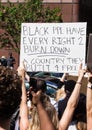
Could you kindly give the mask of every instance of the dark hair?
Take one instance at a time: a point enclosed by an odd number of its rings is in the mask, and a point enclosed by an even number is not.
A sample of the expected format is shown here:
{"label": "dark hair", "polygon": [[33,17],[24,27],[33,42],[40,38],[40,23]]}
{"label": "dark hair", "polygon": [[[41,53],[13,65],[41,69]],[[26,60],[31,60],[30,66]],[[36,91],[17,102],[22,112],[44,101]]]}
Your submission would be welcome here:
{"label": "dark hair", "polygon": [[17,74],[17,72],[12,69],[4,67],[5,66],[0,66],[0,118],[3,119],[7,119],[11,117],[12,115],[16,110],[20,104],[21,100],[22,91],[21,89],[21,85],[22,83],[20,78]]}
{"label": "dark hair", "polygon": [[[30,77],[30,82],[29,83],[31,88],[32,86],[32,91],[36,92],[40,90],[42,90],[43,93],[46,92],[46,84],[45,80],[42,79],[37,77]],[[32,100],[32,96],[31,92],[29,96],[30,100]]]}
{"label": "dark hair", "polygon": [[80,93],[80,95],[78,103],[76,108],[74,112],[73,120],[82,121],[82,122],[86,122],[86,95],[82,93]]}
{"label": "dark hair", "polygon": [[65,81],[65,92],[67,92],[67,91],[71,93],[72,93],[73,90],[75,86],[76,82],[77,81],[72,80],[69,80]]}
{"label": "dark hair", "polygon": [[30,80],[30,87],[32,87],[34,92],[37,92],[38,90],[42,90],[42,92],[45,92],[46,90],[46,84],[45,80],[44,80],[40,78],[35,77],[31,77]]}

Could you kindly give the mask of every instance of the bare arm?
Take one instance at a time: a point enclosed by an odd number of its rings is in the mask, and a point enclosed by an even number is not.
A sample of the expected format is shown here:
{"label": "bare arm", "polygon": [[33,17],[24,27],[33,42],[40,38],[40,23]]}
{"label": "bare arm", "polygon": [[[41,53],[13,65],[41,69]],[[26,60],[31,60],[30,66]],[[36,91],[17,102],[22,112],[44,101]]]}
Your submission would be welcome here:
{"label": "bare arm", "polygon": [[92,73],[88,73],[88,78],[87,91],[87,104],[86,102],[87,107],[86,105],[87,111],[87,130],[92,130],[92,88],[90,88],[92,85]]}
{"label": "bare arm", "polygon": [[25,69],[20,67],[19,66],[18,71],[19,74],[22,78],[22,94],[20,108],[20,114],[19,112],[20,118],[20,130],[27,130],[29,126],[28,116],[28,112],[27,101],[26,91],[25,86],[25,82],[24,84],[25,80]]}
{"label": "bare arm", "polygon": [[65,110],[59,124],[59,130],[67,130],[68,127],[70,122],[71,122],[73,114],[78,102],[80,93],[82,80],[84,75],[85,70],[82,70],[82,65],[80,65],[79,73],[77,81],[74,89],[69,99]]}
{"label": "bare arm", "polygon": [[40,101],[41,94],[42,94],[40,90],[36,93],[32,92],[33,97],[32,100],[33,104],[35,104],[38,110],[39,117],[40,121],[40,130],[55,130],[54,126],[51,121],[48,114],[47,113],[42,105],[42,103]]}
{"label": "bare arm", "polygon": [[68,78],[69,74],[68,73],[64,73],[60,79],[61,82],[63,82]]}

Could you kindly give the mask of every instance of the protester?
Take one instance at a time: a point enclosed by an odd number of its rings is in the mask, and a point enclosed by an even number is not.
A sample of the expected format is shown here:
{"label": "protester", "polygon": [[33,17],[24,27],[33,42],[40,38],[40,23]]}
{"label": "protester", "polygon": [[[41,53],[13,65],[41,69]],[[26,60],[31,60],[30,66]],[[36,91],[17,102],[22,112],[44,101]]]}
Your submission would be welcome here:
{"label": "protester", "polygon": [[[79,121],[85,122],[86,124],[86,95],[82,93],[80,93],[78,104],[74,112],[72,120],[73,124],[72,122],[72,126],[78,122]],[[60,120],[66,107],[68,101],[71,95],[76,83],[76,81],[72,80],[67,80],[65,84],[65,91],[66,95],[64,99],[59,101],[58,104],[58,116]]]}
{"label": "protester", "polygon": [[[41,93],[41,95],[40,102],[42,106],[45,110],[49,116],[48,118],[50,118],[50,119],[53,124],[55,129],[58,130],[58,122],[59,124],[58,120],[58,116],[56,110],[52,104],[50,102],[49,98],[43,93]],[[31,112],[30,116],[31,114],[30,126],[29,130],[41,130],[40,125],[40,119],[39,115],[38,110],[34,103],[34,101],[32,98],[32,102],[33,106],[32,104],[30,112]],[[45,117],[44,120],[45,122]],[[44,127],[46,127],[45,125]]]}
{"label": "protester", "polygon": [[[35,106],[37,109],[39,117],[40,123],[40,130],[44,130],[43,129],[45,130],[50,129],[51,130],[55,130],[55,129],[50,119],[50,117],[48,117],[48,114],[45,110],[42,104],[41,99],[43,99],[42,96],[44,94],[42,94],[46,89],[46,85],[45,81],[39,78],[34,80],[31,78],[30,81],[30,85],[32,85],[31,88],[34,84],[31,84],[35,82],[31,82],[31,80],[34,81],[36,80],[36,85],[35,83],[37,91],[33,88],[31,91],[31,93],[29,93],[29,98],[31,94],[31,99],[32,97],[31,101]],[[22,113],[21,115],[21,110],[23,114],[23,111],[26,109],[21,109],[24,107],[21,107],[20,111],[20,115],[21,119],[25,116],[27,116],[27,110],[25,114],[25,111],[23,115]],[[47,121],[47,125],[45,127],[45,125]],[[23,130],[21,126],[20,129],[21,130]],[[26,105],[26,104],[24,101],[23,103]]]}
{"label": "protester", "polygon": [[59,100],[58,103],[58,116],[60,120],[62,116],[65,109],[70,96],[71,96],[71,94],[75,86],[76,82],[77,81],[71,80],[67,80],[64,86],[65,96],[63,99],[64,100]]}
{"label": "protester", "polygon": [[[61,78],[55,81],[55,78],[52,80],[52,82],[57,82],[59,84],[59,87],[58,90],[55,92],[55,98],[54,99],[52,98],[53,100],[51,101],[52,104],[53,104],[57,112],[58,112],[58,104],[60,100],[63,100],[65,98],[66,95],[66,92],[64,91],[64,85],[66,80],[67,80],[68,77],[68,74],[67,73],[63,73],[63,74]],[[52,101],[54,101],[52,102]]]}
{"label": "protester", "polygon": [[[15,113],[13,115],[11,119],[10,130],[15,130],[13,129],[18,130],[19,130],[19,126],[21,130],[26,130],[28,127],[29,122],[28,119],[28,111],[27,102],[27,98],[25,84],[25,79],[29,81],[30,77],[28,75],[25,71],[24,69],[24,65],[22,64],[18,67],[17,71],[19,76],[21,77],[22,81],[22,95],[21,100],[22,98],[20,105],[17,109]],[[20,118],[21,117],[23,118]]]}
{"label": "protester", "polygon": [[81,63],[78,74],[78,78],[76,84],[72,93],[69,99],[66,107],[61,119],[60,120],[59,126],[59,130],[67,130],[69,125],[72,120],[73,114],[75,110],[75,109],[77,106],[79,100],[80,92],[82,84],[82,80],[86,71],[85,69],[82,69],[82,65]]}
{"label": "protester", "polygon": [[[81,86],[82,81],[85,71],[86,70],[82,69],[82,65],[80,65],[79,73],[77,83],[76,81],[75,87],[69,99],[66,107],[62,117],[60,120],[59,126],[59,130],[67,130],[69,125],[72,120],[74,111],[78,103],[80,92],[81,88],[82,84]],[[42,94],[42,92],[43,91],[39,90],[36,92],[33,91],[31,92],[32,96],[32,102],[35,106],[36,107],[37,107],[39,117],[40,123],[40,130],[46,129],[47,130],[47,129],[50,130],[55,130],[56,128],[55,129],[54,125],[51,120],[49,116],[48,115],[48,114],[42,104],[40,99]],[[22,117],[21,118],[22,120]]]}
{"label": "protester", "polygon": [[7,67],[14,68],[15,60],[15,59],[12,55],[12,53],[9,53],[9,57],[7,59]]}
{"label": "protester", "polygon": [[20,105],[22,92],[21,88],[22,82],[20,77],[18,76],[17,72],[12,69],[12,70],[9,68],[2,66],[0,66],[0,129],[5,130],[10,130],[10,121],[12,116],[15,112],[19,106]]}
{"label": "protester", "polygon": [[[58,116],[56,110],[52,104],[51,104],[49,96],[46,94],[46,84],[45,80],[42,79],[37,77],[32,77],[31,76],[30,81],[29,83],[32,88],[31,87],[31,92],[32,90],[34,94],[35,92],[35,94],[39,92],[37,91],[41,91],[41,93],[39,101],[42,106],[42,107],[46,112],[47,115],[49,115],[48,119],[52,121],[51,122],[55,125],[53,127],[55,130],[58,129]],[[40,123],[42,122],[43,122],[42,124],[44,123],[42,120],[42,118],[43,117],[39,117],[40,110],[38,113],[38,109],[34,103],[34,98],[30,92],[29,94],[29,98],[31,101],[31,103],[30,114],[31,112],[30,117],[31,117],[30,121],[30,125],[29,130],[36,130],[34,129],[39,130],[41,130]],[[41,118],[41,120],[39,119]],[[44,119],[45,121],[45,118]],[[43,127],[42,128],[43,130]],[[46,128],[47,130],[47,127]]]}
{"label": "protester", "polygon": [[21,76],[22,80],[22,94],[20,106],[19,111],[19,117],[18,115],[19,119],[19,126],[20,130],[28,130],[29,126],[28,113],[27,101],[27,97],[25,85],[25,80],[26,74],[24,66],[24,63],[23,66],[19,66],[17,70],[18,71],[18,75]]}
{"label": "protester", "polygon": [[[79,98],[81,88],[82,84],[81,86],[82,81],[85,71],[86,70],[82,69],[82,65],[80,65],[79,73],[77,81],[75,85],[75,87],[69,99],[65,110],[61,119],[60,118],[59,126],[59,130],[67,130],[68,127],[72,119],[74,111],[77,105]],[[47,130],[47,129],[50,130],[55,130],[55,129],[54,125],[49,117],[49,116],[43,106],[40,100],[41,92],[41,90],[39,93],[39,91],[36,93],[32,91],[33,98],[32,99],[33,104],[36,106],[39,114],[40,124],[40,130],[46,129]]]}
{"label": "protester", "polygon": [[6,68],[7,64],[7,60],[5,56],[2,56],[0,59],[0,65],[5,66]]}
{"label": "protester", "polygon": [[[32,91],[31,93],[33,97],[32,99],[32,103],[37,107],[39,117],[40,123],[40,129],[38,130],[56,130],[56,127],[55,129],[56,126],[54,126],[50,117],[50,115],[48,115],[47,111],[45,109],[42,104],[41,100],[39,99],[41,99],[42,91],[40,90],[36,93]],[[54,116],[53,114],[52,116]],[[51,106],[50,107],[51,109]],[[54,108],[54,110],[55,110],[55,109]]]}
{"label": "protester", "polygon": [[[60,118],[59,126],[59,130],[67,130],[68,127],[72,119],[74,111],[77,105],[79,98],[81,88],[82,84],[81,86],[82,81],[85,71],[86,70],[82,69],[82,65],[80,65],[79,73],[77,83],[76,81],[75,87],[69,99],[65,110],[61,119]],[[54,124],[52,122],[49,117],[49,116],[43,106],[40,100],[40,96],[37,96],[39,97],[36,96],[40,94],[37,94],[41,92],[34,93],[36,92],[32,92],[33,97],[32,100],[33,104],[37,107],[39,115],[39,118],[41,122],[40,123],[40,130],[46,129],[47,130],[47,129],[50,130],[55,130]]]}
{"label": "protester", "polygon": [[[37,88],[36,87],[37,91],[33,88],[34,89],[30,88],[31,89],[32,89],[30,94],[29,92],[29,97],[31,101],[35,106],[36,107],[37,107],[38,114],[39,116],[40,126],[40,130],[43,130],[44,125],[45,121],[49,124],[46,126],[45,126],[44,130],[46,130],[50,127],[52,127],[52,130],[54,129],[55,130],[55,128],[53,128],[57,126],[52,126],[54,125],[51,123],[50,124],[50,120],[51,120],[44,108],[41,101],[43,100],[43,102],[45,98],[42,97],[46,96],[44,97],[47,97],[47,98],[49,102],[48,108],[45,109],[47,109],[52,106],[54,110],[53,114],[50,115],[54,116],[55,112],[54,114],[55,110],[54,107],[50,104],[50,100],[49,100],[48,96],[47,96],[43,94],[45,94],[46,93],[42,93],[46,90],[46,85],[45,81],[39,78],[39,79],[32,80],[34,79],[32,77],[30,80],[30,85],[34,86],[34,82],[31,81],[35,81],[36,80],[35,84]],[[22,90],[24,94],[22,94],[22,99],[20,107],[19,118],[20,116],[19,120],[19,124],[16,125],[20,126],[16,128],[19,128],[21,130],[27,130],[29,125],[28,124],[28,116],[27,112],[28,114],[27,108],[27,104],[26,100],[27,102],[26,98],[27,99],[25,91],[26,90],[22,88]],[[20,73],[19,69],[20,70],[18,67],[18,74],[21,76],[25,75],[21,73]],[[24,70],[25,72],[25,68],[24,67],[22,71]],[[23,86],[26,84],[22,83],[24,84]],[[31,94],[31,99],[30,97]],[[43,95],[45,96],[41,96]],[[46,105],[45,103],[44,105]]]}

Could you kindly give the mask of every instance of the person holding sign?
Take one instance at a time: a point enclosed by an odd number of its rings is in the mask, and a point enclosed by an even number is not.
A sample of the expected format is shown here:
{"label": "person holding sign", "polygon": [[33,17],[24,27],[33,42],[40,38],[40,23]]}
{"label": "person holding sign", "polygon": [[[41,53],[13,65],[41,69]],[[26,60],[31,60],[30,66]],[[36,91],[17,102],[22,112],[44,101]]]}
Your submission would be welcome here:
{"label": "person holding sign", "polygon": [[[86,71],[85,69],[82,69],[82,65],[80,65],[78,76],[78,78],[74,89],[68,101],[68,103],[65,110],[63,115],[61,119],[60,118],[59,126],[58,130],[67,130],[70,123],[72,119],[74,111],[77,105],[79,98],[81,88],[82,84],[82,80]],[[41,94],[37,94],[41,92],[34,93],[36,92],[32,92],[33,97],[32,101],[33,99],[33,102],[37,108],[38,109],[40,121],[41,125],[40,130],[44,130],[42,129],[47,130],[47,129],[50,130],[56,130],[52,122],[49,118],[48,114],[47,113],[43,107],[40,101],[40,98]],[[45,126],[47,127],[44,127]]]}
{"label": "person holding sign", "polygon": [[[79,98],[81,88],[82,84],[82,80],[86,71],[85,69],[82,69],[82,63],[79,68],[78,77],[75,87],[69,99],[65,110],[61,119],[60,118],[59,126],[58,130],[67,130],[68,127],[72,119],[74,111],[77,105]],[[52,122],[49,117],[49,116],[43,106],[40,100],[42,95],[41,92],[42,94],[41,90],[40,90],[36,92],[33,92],[31,89],[30,93],[31,93],[33,97],[32,96],[32,101],[35,106],[35,108],[36,106],[39,114],[40,124],[40,130],[44,130],[42,129],[47,130],[47,129],[50,130],[56,130],[53,123]],[[22,108],[21,106],[21,110],[22,112]],[[25,114],[26,116],[28,115],[26,114]],[[24,129],[19,129],[22,130]],[[22,120],[22,117],[21,118]]]}
{"label": "person holding sign", "polygon": [[82,84],[82,80],[86,71],[85,69],[82,69],[82,65],[81,63],[78,74],[78,78],[74,89],[69,99],[65,110],[61,119],[60,120],[59,126],[59,130],[67,130],[68,127],[72,119],[74,111],[77,105],[79,98],[81,88]]}
{"label": "person holding sign", "polygon": [[[40,130],[48,130],[46,129],[56,130],[54,125],[52,123],[50,119],[50,118],[45,110],[41,101],[41,97],[43,101],[43,93],[41,89],[35,92],[35,90],[30,88],[29,99],[31,95],[31,98],[33,99],[30,99],[33,104],[34,104],[37,109],[39,117],[40,125]],[[27,96],[25,92],[25,89],[24,82],[23,82],[22,93],[22,100],[20,106],[20,112],[19,114],[20,118],[18,126],[20,130],[29,130],[31,129],[27,127],[30,127],[28,123],[28,117],[27,106],[26,101],[27,97],[25,96]],[[24,64],[22,69],[20,66],[18,69],[18,73],[22,78],[23,81],[24,81],[26,71],[25,73],[25,71]],[[40,83],[38,84],[40,85],[39,88],[41,85],[43,83],[41,83],[42,81],[40,79],[38,80],[41,81]],[[51,105],[49,100],[48,104],[49,102],[49,106]],[[54,117],[55,112],[52,114]],[[47,126],[46,124],[45,122],[47,122]],[[55,110],[54,106],[53,109]],[[36,85],[35,83],[34,85]]]}

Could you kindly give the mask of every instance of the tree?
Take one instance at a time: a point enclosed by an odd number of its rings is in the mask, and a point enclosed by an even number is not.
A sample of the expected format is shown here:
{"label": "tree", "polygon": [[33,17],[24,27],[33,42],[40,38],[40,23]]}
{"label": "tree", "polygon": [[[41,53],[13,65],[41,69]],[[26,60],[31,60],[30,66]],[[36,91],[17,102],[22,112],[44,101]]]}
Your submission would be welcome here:
{"label": "tree", "polygon": [[19,53],[20,41],[21,27],[21,23],[26,22],[62,22],[61,12],[59,8],[50,9],[50,7],[46,7],[46,9],[43,5],[42,0],[27,0],[27,1],[25,0],[24,3],[21,3],[17,2],[16,4],[8,2],[7,5],[1,4],[0,2],[0,23],[3,23],[0,25],[0,29],[4,29],[6,33],[1,34],[0,37],[0,48],[4,47],[8,45],[17,52]]}

